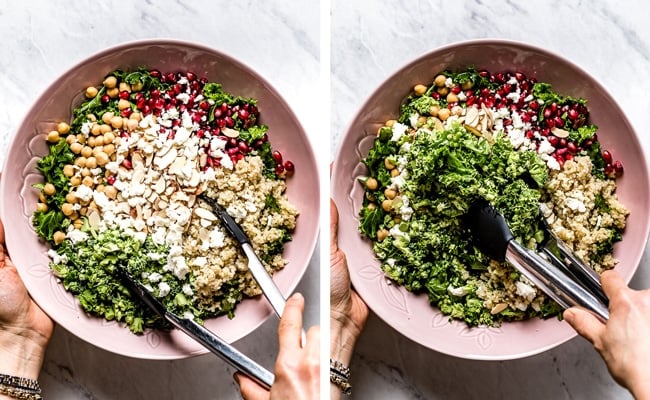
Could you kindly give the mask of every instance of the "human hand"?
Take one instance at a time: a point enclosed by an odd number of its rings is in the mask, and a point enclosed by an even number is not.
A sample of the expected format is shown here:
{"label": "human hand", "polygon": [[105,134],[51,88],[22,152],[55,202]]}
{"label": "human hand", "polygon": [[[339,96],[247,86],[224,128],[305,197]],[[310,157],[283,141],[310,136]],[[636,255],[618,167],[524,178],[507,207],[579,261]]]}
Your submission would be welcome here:
{"label": "human hand", "polygon": [[369,313],[368,308],[356,292],[352,290],[346,256],[344,252],[338,247],[338,211],[335,202],[330,199],[330,312],[331,334],[331,357],[347,365],[350,361],[355,343],[365,325]]}
{"label": "human hand", "polygon": [[650,296],[650,290],[638,291],[628,288],[619,274],[612,270],[604,272],[601,276],[602,287],[609,300],[610,319],[605,325],[588,311],[574,307],[564,311],[564,319],[582,336],[591,342],[604,360],[611,374],[616,381],[630,390],[636,399],[650,399],[650,371],[647,367],[647,363],[650,358]]}
{"label": "human hand", "polygon": [[296,293],[288,299],[278,328],[279,350],[274,369],[275,379],[270,391],[268,391],[249,378],[239,372],[235,374],[235,378],[239,385],[242,396],[246,400],[257,400],[318,399],[320,382],[320,332],[318,326],[311,327],[306,334],[306,342],[303,348],[301,344],[302,328],[302,316],[304,308],[304,298],[300,293]]}
{"label": "human hand", "polygon": [[4,246],[5,242],[5,231],[0,221],[0,373],[33,379],[37,379],[43,360],[46,348],[53,332],[53,322],[38,306],[30,297],[21,279],[15,266],[9,257]]}

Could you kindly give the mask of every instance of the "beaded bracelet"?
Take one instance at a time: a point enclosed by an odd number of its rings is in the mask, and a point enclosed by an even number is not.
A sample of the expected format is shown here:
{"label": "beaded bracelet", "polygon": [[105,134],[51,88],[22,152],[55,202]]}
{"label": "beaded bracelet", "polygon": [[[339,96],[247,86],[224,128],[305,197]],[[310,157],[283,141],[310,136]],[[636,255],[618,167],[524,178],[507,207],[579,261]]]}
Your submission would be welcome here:
{"label": "beaded bracelet", "polygon": [[40,400],[42,399],[40,386],[37,380],[3,374],[0,374],[0,393],[17,399],[34,400]]}
{"label": "beaded bracelet", "polygon": [[335,384],[341,389],[342,393],[349,396],[352,392],[352,387],[349,382],[350,374],[349,368],[340,362],[335,360],[330,359],[330,382]]}

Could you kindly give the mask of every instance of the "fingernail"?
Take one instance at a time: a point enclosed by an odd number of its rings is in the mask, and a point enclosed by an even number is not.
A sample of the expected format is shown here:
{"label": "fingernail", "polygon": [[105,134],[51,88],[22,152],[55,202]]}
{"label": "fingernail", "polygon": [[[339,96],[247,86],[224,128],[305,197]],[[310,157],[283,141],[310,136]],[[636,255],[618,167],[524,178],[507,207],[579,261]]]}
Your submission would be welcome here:
{"label": "fingernail", "polygon": [[297,299],[295,300],[302,299],[304,300],[304,296],[299,292],[296,292],[290,297],[295,299]]}

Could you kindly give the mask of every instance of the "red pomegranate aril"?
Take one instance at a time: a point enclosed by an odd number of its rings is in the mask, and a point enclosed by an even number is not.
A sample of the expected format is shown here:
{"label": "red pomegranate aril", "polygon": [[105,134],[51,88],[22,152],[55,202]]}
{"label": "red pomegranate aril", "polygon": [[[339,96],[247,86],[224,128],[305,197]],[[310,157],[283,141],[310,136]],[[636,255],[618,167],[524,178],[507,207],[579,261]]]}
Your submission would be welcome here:
{"label": "red pomegranate aril", "polygon": [[116,179],[114,175],[111,175],[107,177],[106,180],[109,185],[113,185],[115,183]]}
{"label": "red pomegranate aril", "polygon": [[156,99],[156,98],[160,97],[160,91],[158,89],[154,89],[150,91],[150,98]]}
{"label": "red pomegranate aril", "polygon": [[602,153],[603,160],[604,160],[606,164],[612,164],[613,160],[613,158],[611,154],[608,150],[604,150]]}
{"label": "red pomegranate aril", "polygon": [[111,100],[109,96],[105,94],[106,95],[102,95],[100,101],[101,99],[102,104],[108,104],[110,101]]}
{"label": "red pomegranate aril", "polygon": [[195,135],[199,138],[202,138],[204,136],[205,132],[203,129],[198,129],[200,130],[197,130]]}
{"label": "red pomegranate aril", "polygon": [[565,147],[563,148],[559,148],[554,152],[559,156],[564,156],[568,151],[569,150]]}
{"label": "red pomegranate aril", "polygon": [[560,117],[558,116],[553,119],[555,127],[561,128],[564,127],[564,120]]}
{"label": "red pomegranate aril", "polygon": [[292,161],[286,160],[283,164],[284,169],[288,174],[292,174],[295,170],[295,167]]}
{"label": "red pomegranate aril", "polygon": [[124,90],[119,93],[119,98],[122,99],[128,100],[130,95],[130,93],[128,91]]}
{"label": "red pomegranate aril", "polygon": [[224,119],[227,127],[231,128],[234,127],[234,121],[230,116],[226,116]]}
{"label": "red pomegranate aril", "polygon": [[142,99],[137,100],[136,106],[139,110],[143,110],[146,104],[146,100],[144,98],[140,98]]}
{"label": "red pomegranate aril", "polygon": [[555,113],[557,111],[558,107],[557,103],[553,102],[552,102],[550,106],[552,112]]}
{"label": "red pomegranate aril", "polygon": [[529,101],[528,105],[531,109],[537,111],[539,108],[539,103],[535,100],[534,100],[530,102]]}
{"label": "red pomegranate aril", "polygon": [[167,83],[175,83],[177,79],[176,78],[176,74],[169,72],[171,73],[166,74],[165,78]]}
{"label": "red pomegranate aril", "polygon": [[254,149],[259,149],[264,145],[264,141],[260,140],[262,139],[258,139],[254,141],[252,145]]}
{"label": "red pomegranate aril", "polygon": [[195,73],[188,71],[186,74],[186,76],[187,80],[191,82],[196,80],[197,77]]}
{"label": "red pomegranate aril", "polygon": [[275,161],[277,164],[281,164],[282,162],[282,158],[283,158],[281,153],[277,150],[272,152],[272,156]]}
{"label": "red pomegranate aril", "polygon": [[249,151],[249,147],[247,143],[243,141],[240,141],[238,144],[238,146],[239,150],[243,153],[247,153]]}
{"label": "red pomegranate aril", "polygon": [[278,175],[282,175],[280,174],[284,173],[284,166],[281,164],[276,164],[275,169],[275,173]]}
{"label": "red pomegranate aril", "polygon": [[173,87],[173,92],[177,95],[181,93],[182,91],[182,85],[177,83]]}
{"label": "red pomegranate aril", "polygon": [[482,78],[486,78],[490,76],[490,75],[489,71],[485,70],[481,70],[480,72],[479,70],[479,76],[484,77]]}
{"label": "red pomegranate aril", "polygon": [[563,147],[561,148],[567,147],[568,141],[564,138],[560,138],[559,143],[558,142],[559,147]]}
{"label": "red pomegranate aril", "polygon": [[130,159],[124,159],[121,164],[123,166],[127,169],[132,169],[132,164]]}
{"label": "red pomegranate aril", "polygon": [[236,160],[238,161],[243,159],[244,157],[245,156],[241,153],[237,153],[236,156]]}
{"label": "red pomegranate aril", "polygon": [[544,122],[549,129],[551,129],[555,127],[555,124],[554,119],[549,119],[551,118],[547,119]]}
{"label": "red pomegranate aril", "polygon": [[454,86],[450,89],[452,93],[457,94],[459,94],[461,92],[462,88],[460,86],[456,85],[457,86]]}
{"label": "red pomegranate aril", "polygon": [[555,136],[548,136],[547,141],[548,139],[549,144],[554,147],[558,147],[557,146],[559,142],[559,138]]}
{"label": "red pomegranate aril", "polygon": [[574,159],[573,158],[573,154],[569,153],[568,153],[565,155],[565,159],[566,161]]}
{"label": "red pomegranate aril", "polygon": [[570,153],[576,153],[578,149],[577,148],[576,144],[573,142],[568,142],[566,147]]}
{"label": "red pomegranate aril", "polygon": [[132,109],[130,108],[126,108],[122,110],[121,109],[120,114],[121,116],[127,118],[132,114]]}
{"label": "red pomegranate aril", "polygon": [[469,106],[474,105],[476,101],[476,97],[472,96],[468,97],[467,97],[466,101],[466,105]]}
{"label": "red pomegranate aril", "polygon": [[240,119],[245,120],[247,120],[248,119],[250,114],[247,110],[243,109],[242,109],[238,111],[238,115]]}
{"label": "red pomegranate aril", "polygon": [[613,167],[617,175],[618,176],[622,175],[624,171],[623,164],[621,163],[622,162],[618,160],[614,162]]}
{"label": "red pomegranate aril", "polygon": [[238,146],[238,140],[234,138],[229,138],[228,141],[227,145],[234,148]]}
{"label": "red pomegranate aril", "polygon": [[436,92],[433,92],[430,96],[436,100],[440,100],[441,98],[440,94]]}
{"label": "red pomegranate aril", "polygon": [[236,154],[239,153],[239,148],[237,147],[232,147],[226,150],[227,154],[231,156]]}
{"label": "red pomegranate aril", "polygon": [[528,130],[527,132],[526,130],[525,137],[530,140],[534,138],[534,132],[532,130]]}
{"label": "red pomegranate aril", "polygon": [[200,108],[207,111],[210,107],[210,106],[209,102],[205,101],[203,101],[199,103],[199,108]]}
{"label": "red pomegranate aril", "polygon": [[604,168],[604,173],[609,176],[610,176],[613,174],[614,170],[614,166],[611,164],[606,164]]}
{"label": "red pomegranate aril", "polygon": [[549,119],[553,116],[553,112],[550,107],[546,107],[543,112],[543,115],[545,119]]}
{"label": "red pomegranate aril", "polygon": [[159,70],[150,70],[149,72],[150,76],[157,78],[160,78],[162,74],[161,73]]}
{"label": "red pomegranate aril", "polygon": [[526,78],[524,73],[517,71],[514,75],[516,80],[520,82],[524,81]]}

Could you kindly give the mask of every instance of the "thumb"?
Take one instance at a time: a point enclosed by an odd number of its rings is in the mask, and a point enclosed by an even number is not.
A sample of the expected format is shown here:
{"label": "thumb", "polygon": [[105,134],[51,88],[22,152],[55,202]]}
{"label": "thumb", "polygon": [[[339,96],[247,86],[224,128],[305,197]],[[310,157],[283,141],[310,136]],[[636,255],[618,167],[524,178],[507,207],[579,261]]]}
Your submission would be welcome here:
{"label": "thumb", "polygon": [[233,375],[235,380],[239,386],[242,397],[245,400],[256,400],[269,399],[270,395],[268,391],[251,379],[239,372],[237,372]]}
{"label": "thumb", "polygon": [[569,323],[578,334],[582,336],[595,345],[605,331],[605,325],[598,320],[594,315],[587,311],[577,307],[573,307],[566,310],[563,315],[567,323]]}

